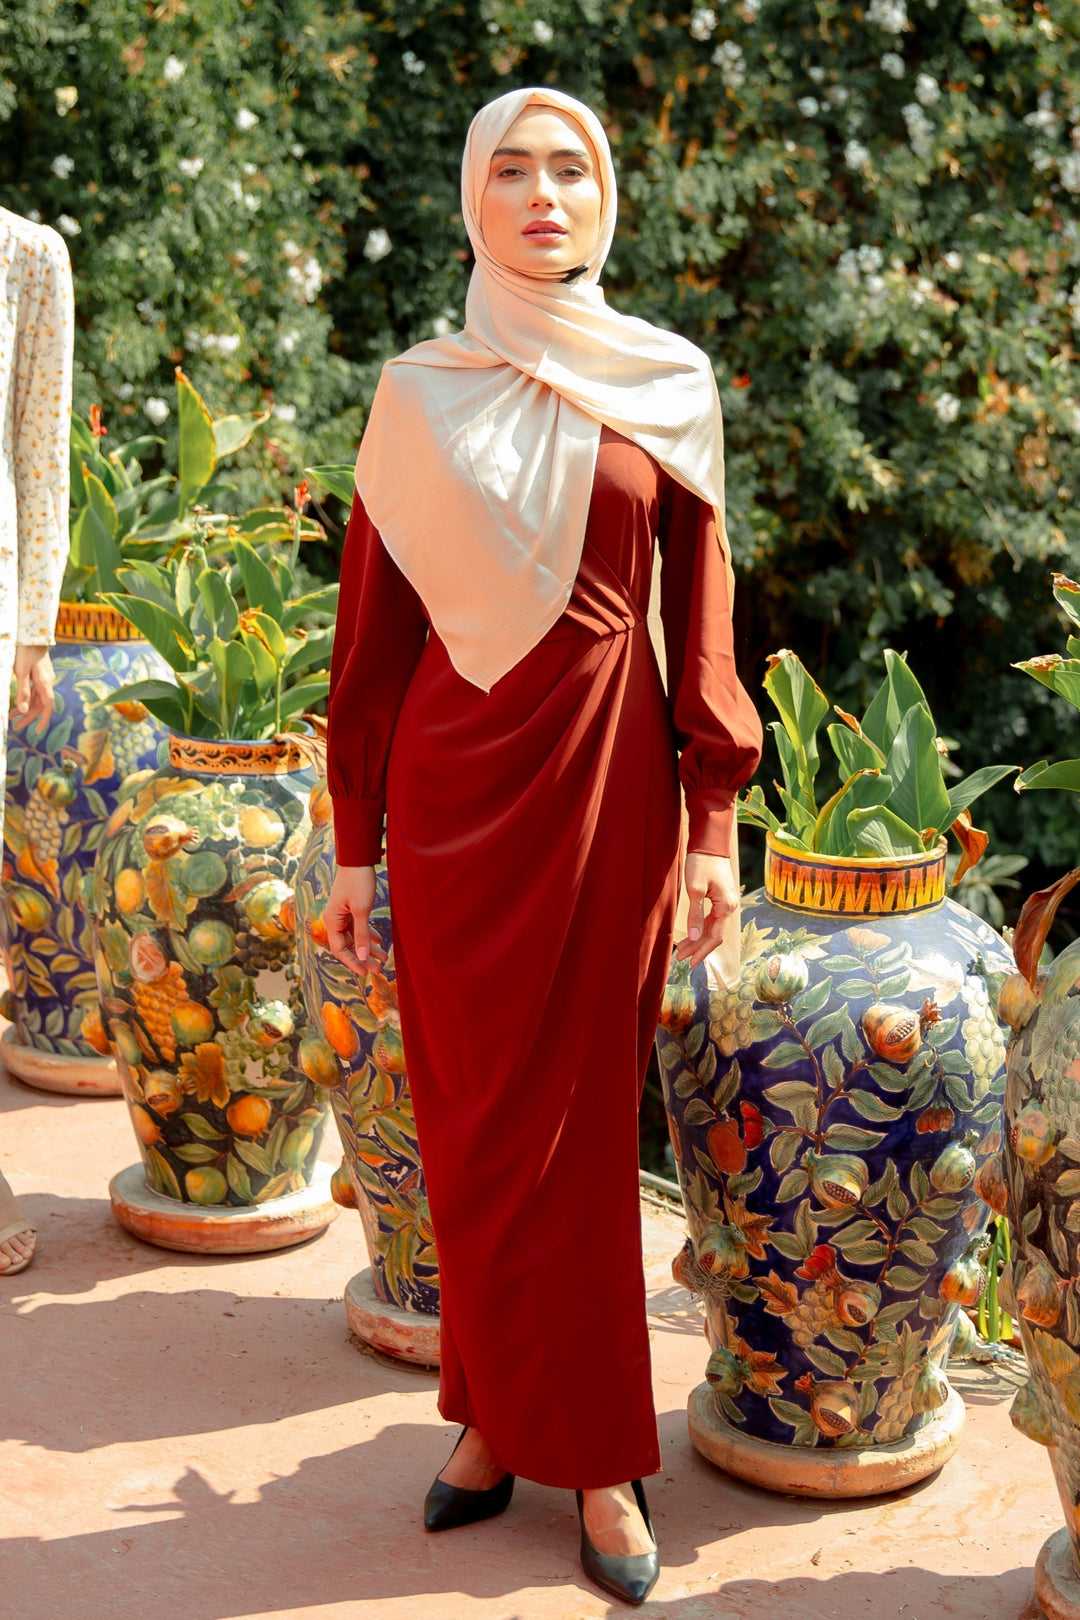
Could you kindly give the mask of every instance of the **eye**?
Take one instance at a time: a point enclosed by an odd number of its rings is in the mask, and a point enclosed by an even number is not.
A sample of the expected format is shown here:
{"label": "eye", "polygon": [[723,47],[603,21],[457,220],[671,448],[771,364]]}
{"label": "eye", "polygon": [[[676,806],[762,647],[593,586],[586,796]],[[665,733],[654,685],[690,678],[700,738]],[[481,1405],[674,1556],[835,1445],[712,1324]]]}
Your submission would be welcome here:
{"label": "eye", "polygon": [[576,165],[565,168],[560,171],[560,178],[570,180],[575,180],[587,178],[587,172],[581,167]]}

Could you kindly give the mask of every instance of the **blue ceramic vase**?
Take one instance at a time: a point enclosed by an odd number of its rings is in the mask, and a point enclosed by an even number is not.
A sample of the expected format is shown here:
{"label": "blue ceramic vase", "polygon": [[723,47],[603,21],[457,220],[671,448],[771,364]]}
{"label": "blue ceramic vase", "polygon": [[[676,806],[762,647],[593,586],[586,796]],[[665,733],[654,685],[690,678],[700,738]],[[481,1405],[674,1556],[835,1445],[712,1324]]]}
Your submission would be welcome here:
{"label": "blue ceramic vase", "polygon": [[930,1423],[951,1398],[944,1369],[959,1307],[978,1299],[983,1275],[975,1257],[988,1216],[973,1187],[981,1146],[994,1143],[1004,1087],[1004,1042],[991,997],[1011,961],[992,928],[945,897],[945,844],[931,856],[873,862],[800,855],[769,838],[765,888],[744,902],[741,978],[729,989],[709,967],[672,969],[658,1041],[666,1104],[690,1234],[674,1275],[704,1299],[709,1342],[707,1421],[737,1449],[744,1438],[789,1450],[858,1450],[900,1443]]}
{"label": "blue ceramic vase", "polygon": [[2,905],[0,909],[0,941],[10,989],[2,1010],[14,1025],[3,1041],[4,1062],[11,1072],[35,1086],[64,1092],[117,1094],[120,1088],[98,1007],[86,897],[98,844],[123,782],[132,773],[157,766],[166,731],[140,704],[106,705],[104,696],[129,682],[169,673],[158,655],[113,608],[101,605],[61,604],[53,660],[56,677],[54,712],[46,728],[8,729]]}
{"label": "blue ceramic vase", "polygon": [[[431,1318],[439,1311],[439,1272],[401,1040],[386,867],[377,867],[377,898],[371,917],[385,960],[374,962],[362,982],[329,952],[323,915],[334,876],[334,838],[329,796],[322,787],[312,797],[312,832],[300,862],[296,885],[299,958],[309,1017],[323,1044],[323,1058],[336,1077],[329,1092],[341,1139],[345,1162],[335,1178],[335,1197],[360,1212],[370,1261],[374,1294],[385,1306]],[[383,1347],[398,1355],[409,1349],[407,1341],[390,1331]],[[437,1359],[437,1337],[428,1333],[429,1350],[414,1359]],[[370,1336],[360,1323],[353,1323],[362,1337]]]}

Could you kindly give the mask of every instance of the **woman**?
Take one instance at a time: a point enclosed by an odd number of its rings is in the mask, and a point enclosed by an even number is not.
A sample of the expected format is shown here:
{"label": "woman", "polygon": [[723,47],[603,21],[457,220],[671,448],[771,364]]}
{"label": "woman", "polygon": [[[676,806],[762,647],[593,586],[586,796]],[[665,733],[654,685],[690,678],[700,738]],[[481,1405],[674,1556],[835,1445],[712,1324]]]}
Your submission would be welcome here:
{"label": "woman", "polygon": [[[482,109],[470,127],[463,162],[463,215],[475,256],[463,334],[418,345],[385,367],[360,450],[345,556],[330,705],[329,768],[339,867],[325,917],[332,950],[358,973],[365,972],[384,804],[403,1038],[441,1270],[441,1414],[463,1425],[462,1438],[425,1504],[429,1530],[475,1521],[507,1506],[515,1474],[579,1491],[584,1566],[600,1585],[633,1603],[645,1601],[659,1568],[640,1479],[661,1466],[650,1382],[638,1197],[637,1106],[670,958],[680,854],[677,754],[690,817],[690,927],[678,953],[696,963],[720,944],[739,903],[733,860],[733,798],[760,758],[760,725],[734,671],[723,501],[722,427],[715,383],[707,358],[682,338],[607,309],[597,282],[616,224],[616,180],[603,127],[584,105],[554,90],[516,90]],[[646,627],[654,537],[660,537],[669,709]]]}

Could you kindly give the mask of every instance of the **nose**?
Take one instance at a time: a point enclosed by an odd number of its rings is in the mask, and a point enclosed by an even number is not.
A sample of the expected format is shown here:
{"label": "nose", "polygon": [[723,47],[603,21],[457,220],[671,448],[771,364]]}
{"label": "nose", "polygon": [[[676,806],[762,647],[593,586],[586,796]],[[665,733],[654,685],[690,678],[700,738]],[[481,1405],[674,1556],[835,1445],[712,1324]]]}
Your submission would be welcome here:
{"label": "nose", "polygon": [[555,206],[556,190],[552,179],[546,169],[542,168],[537,171],[530,199],[530,207],[534,209],[549,208]]}

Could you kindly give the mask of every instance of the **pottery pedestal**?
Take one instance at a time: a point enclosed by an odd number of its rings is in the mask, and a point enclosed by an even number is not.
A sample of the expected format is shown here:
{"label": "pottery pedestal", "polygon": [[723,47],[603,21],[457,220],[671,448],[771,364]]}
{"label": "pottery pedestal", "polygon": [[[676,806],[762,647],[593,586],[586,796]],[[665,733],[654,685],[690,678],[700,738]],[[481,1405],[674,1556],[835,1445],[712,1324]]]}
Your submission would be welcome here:
{"label": "pottery pedestal", "polygon": [[0,1011],[13,1022],[0,1052],[7,1072],[36,1089],[82,1096],[120,1095],[121,1085],[100,1018],[95,981],[87,897],[98,842],[123,782],[132,773],[157,766],[166,731],[140,704],[107,705],[103,697],[130,681],[157,676],[166,670],[162,659],[119,613],[105,605],[62,603],[59,612],[53,662],[56,677],[54,710],[47,727],[9,728],[0,939],[9,986]]}
{"label": "pottery pedestal", "polygon": [[945,845],[931,855],[873,862],[803,855],[769,839],[765,889],[744,902],[741,977],[729,988],[711,957],[697,969],[674,965],[657,1037],[666,1106],[691,1238],[673,1265],[675,1278],[703,1299],[711,1357],[690,1403],[690,1434],[700,1452],[731,1473],[768,1488],[810,1496],[864,1495],[897,1489],[938,1469],[958,1445],[964,1407],[949,1389],[944,1369],[959,1309],[976,1301],[983,1276],[975,1256],[988,1214],[972,1188],[980,1153],[995,1145],[1004,1085],[1004,1042],[990,999],[1010,963],[1000,938],[983,922],[945,898]]}
{"label": "pottery pedestal", "polygon": [[1035,1568],[1035,1590],[1037,1599],[1047,1620],[1080,1620],[1080,1575],[1073,1557],[1072,1547],[1068,1531],[1063,1527],[1048,1538],[1040,1551]]}
{"label": "pottery pedestal", "polygon": [[113,1180],[113,1214],[130,1231],[163,1247],[199,1252],[251,1252],[300,1242],[325,1228],[338,1214],[318,1152],[328,1118],[318,1040],[308,1028],[296,964],[293,878],[309,828],[306,806],[314,775],[293,742],[227,742],[169,736],[169,763],[124,787],[101,842],[93,878],[94,938],[99,997],[144,1163]]}
{"label": "pottery pedestal", "polygon": [[334,1179],[335,1197],[360,1214],[371,1266],[352,1278],[344,1292],[349,1326],[358,1338],[387,1355],[429,1367],[439,1363],[439,1275],[400,1032],[386,867],[377,867],[377,895],[370,919],[380,945],[363,982],[328,952],[323,915],[334,875],[334,844],[330,800],[321,786],[310,800],[312,831],[295,880],[299,958],[308,1013],[321,1045],[321,1069],[341,1138],[344,1160]]}

